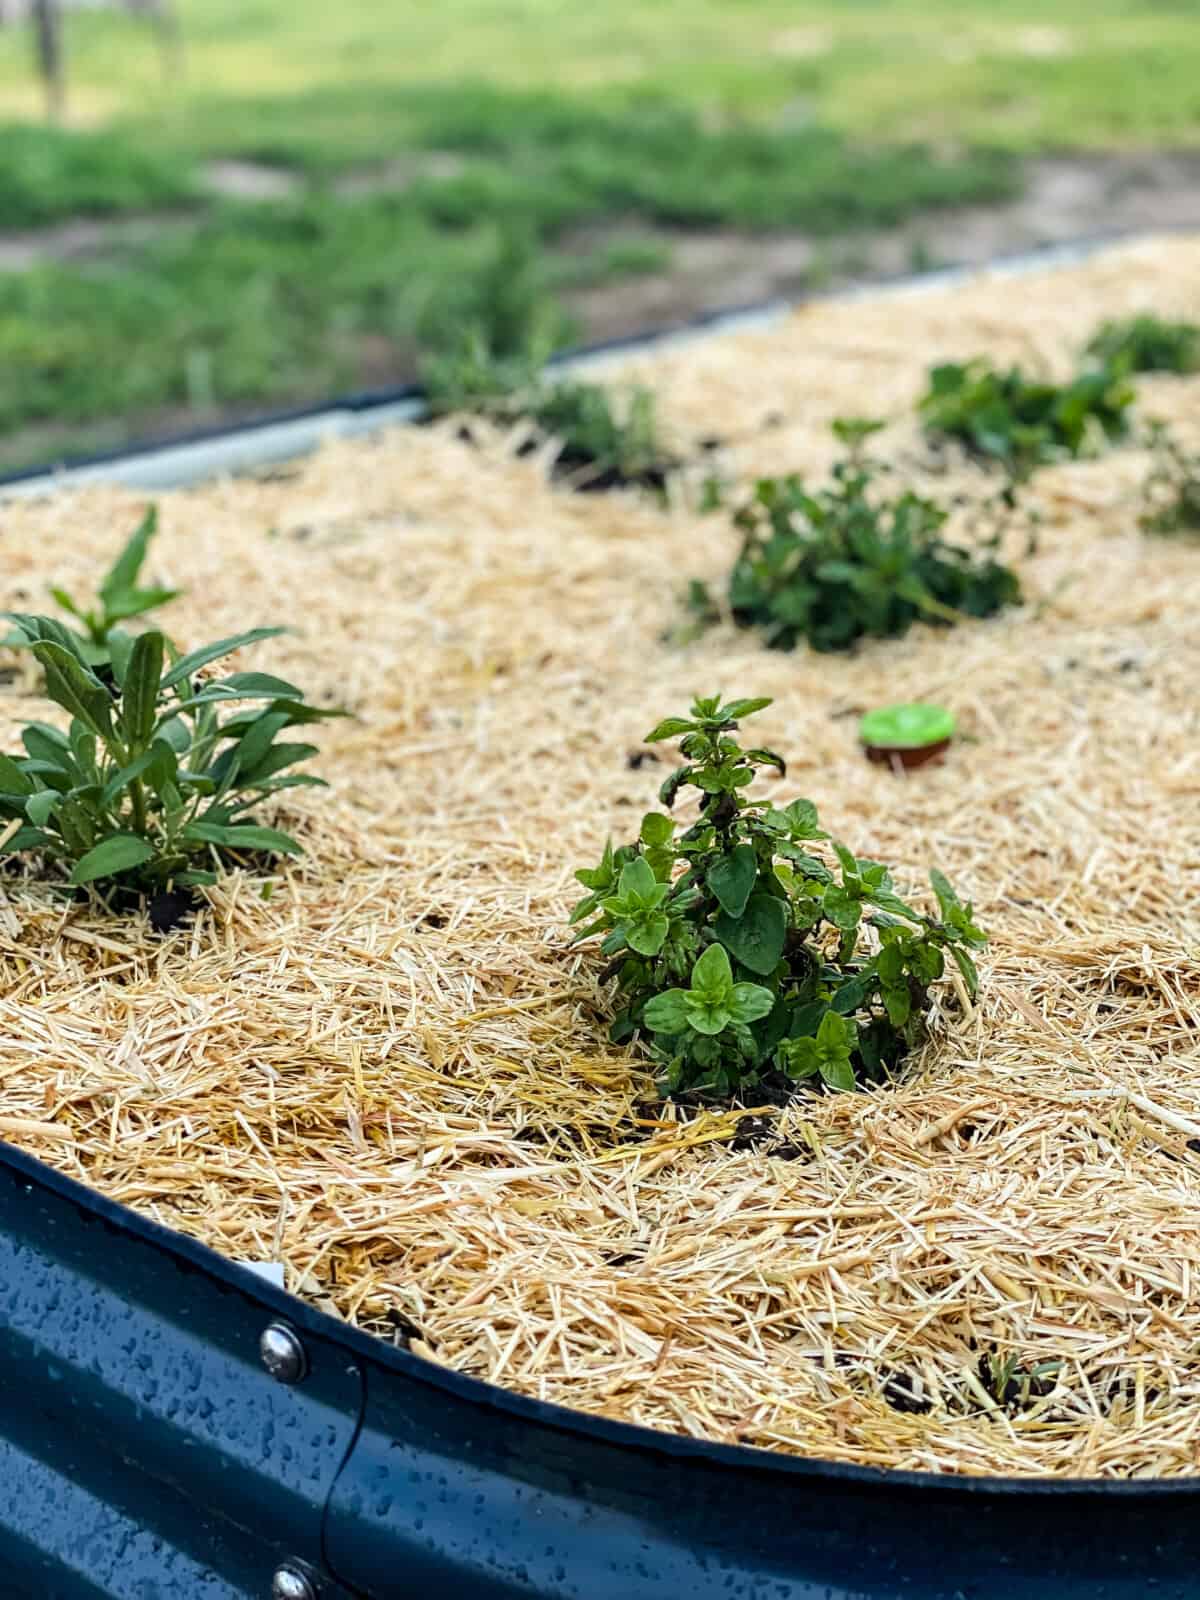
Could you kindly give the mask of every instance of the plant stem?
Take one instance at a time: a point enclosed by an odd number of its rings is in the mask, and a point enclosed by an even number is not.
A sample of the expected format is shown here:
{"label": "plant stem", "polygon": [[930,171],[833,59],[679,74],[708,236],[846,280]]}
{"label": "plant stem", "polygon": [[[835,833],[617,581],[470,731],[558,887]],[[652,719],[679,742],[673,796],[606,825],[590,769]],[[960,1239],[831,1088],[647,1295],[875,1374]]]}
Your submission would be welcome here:
{"label": "plant stem", "polygon": [[147,834],[147,815],[145,793],[142,780],[139,778],[132,781],[130,785],[130,791],[133,813],[133,823],[136,832],[143,836]]}

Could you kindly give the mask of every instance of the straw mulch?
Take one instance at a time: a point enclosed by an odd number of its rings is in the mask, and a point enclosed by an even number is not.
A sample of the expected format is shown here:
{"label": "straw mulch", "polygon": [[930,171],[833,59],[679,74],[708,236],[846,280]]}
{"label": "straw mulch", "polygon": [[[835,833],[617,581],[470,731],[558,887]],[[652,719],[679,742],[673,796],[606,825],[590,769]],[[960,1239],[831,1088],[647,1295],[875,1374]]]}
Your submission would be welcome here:
{"label": "straw mulch", "polygon": [[[448,427],[331,448],[293,471],[166,496],[154,575],[188,590],[163,619],[186,646],[263,621],[295,628],[252,658],[358,713],[319,732],[331,794],[302,790],[276,813],[309,850],[275,880],[232,872],[193,923],[162,939],[17,876],[6,879],[1,915],[0,1134],[106,1193],[243,1261],[281,1260],[295,1292],[437,1361],[546,1400],[667,1430],[859,1463],[965,1473],[1149,1476],[1200,1470],[1200,631],[1200,547],[1141,535],[1135,518],[1145,459],[1135,448],[1041,474],[1042,546],[1022,567],[1030,604],[1000,620],[870,645],[851,658],[771,654],[729,627],[683,647],[665,641],[687,576],[722,577],[737,542],[726,521],[629,495],[575,496],[547,486],[544,461],[464,445]],[[566,943],[573,868],[595,862],[608,834],[632,838],[666,768],[628,759],[657,717],[715,690],[776,696],[757,731],[793,763],[779,796],[811,795],[828,826],[918,894],[935,862],[971,897],[992,936],[977,1007],[945,985],[929,1045],[893,1089],[854,1096],[801,1095],[757,1144],[734,1139],[740,1113],[681,1114],[653,1103],[643,1060],[606,1044],[598,955]],[[931,359],[983,350],[1063,369],[1098,318],[1143,305],[1195,315],[1200,243],[1175,240],[1119,250],[1076,270],[806,310],[778,330],[715,340],[640,362],[681,445],[715,432],[737,439],[730,471],[821,469],[830,417],[874,412],[896,419],[879,448],[924,472],[911,406]],[[33,605],[51,580],[86,589],[139,513],[135,496],[97,490],[3,509],[3,604]],[[966,733],[944,766],[900,779],[867,765],[854,745],[855,714],[906,697],[949,703]],[[1142,407],[1200,438],[1200,378],[1144,382]],[[998,1409],[979,1373],[994,1351],[996,1363],[1060,1363],[1053,1378]],[[47,714],[28,664],[0,691],[6,749],[27,717]],[[979,487],[975,469],[960,467],[939,488]]]}

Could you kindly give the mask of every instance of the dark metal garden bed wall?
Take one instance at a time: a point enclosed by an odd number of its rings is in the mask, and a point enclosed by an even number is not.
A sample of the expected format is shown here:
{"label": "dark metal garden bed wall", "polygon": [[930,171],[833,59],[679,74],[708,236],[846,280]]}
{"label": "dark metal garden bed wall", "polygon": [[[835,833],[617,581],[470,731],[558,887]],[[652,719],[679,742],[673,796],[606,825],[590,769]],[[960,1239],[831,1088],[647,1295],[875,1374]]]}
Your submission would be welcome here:
{"label": "dark metal garden bed wall", "polygon": [[[249,1600],[279,1592],[350,1600],[877,1600],[1192,1600],[1200,1595],[1200,1483],[1042,1484],[870,1472],[661,1436],[525,1400],[433,1366],[338,1323],[183,1237],[150,1223],[0,1144],[0,1593],[15,1600]],[[302,1346],[302,1375],[271,1376],[259,1353],[264,1330],[283,1323]]]}

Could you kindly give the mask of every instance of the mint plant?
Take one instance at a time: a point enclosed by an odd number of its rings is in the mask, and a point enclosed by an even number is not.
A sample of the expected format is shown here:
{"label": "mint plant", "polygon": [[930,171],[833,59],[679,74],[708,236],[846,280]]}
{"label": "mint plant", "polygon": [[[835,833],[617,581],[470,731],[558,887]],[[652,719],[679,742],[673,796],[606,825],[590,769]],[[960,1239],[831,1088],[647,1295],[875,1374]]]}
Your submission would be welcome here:
{"label": "mint plant", "polygon": [[1123,371],[1107,365],[1084,371],[1065,385],[1027,377],[1017,366],[1003,372],[983,357],[964,363],[947,363],[931,368],[929,388],[919,405],[926,430],[932,436],[957,440],[973,454],[1002,463],[1015,477],[1024,478],[1038,465],[1065,457],[1079,456],[1125,435],[1128,428],[1128,410],[1136,394]]}
{"label": "mint plant", "polygon": [[[695,700],[689,715],[666,718],[646,736],[649,743],[679,738],[682,763],[664,782],[659,797],[666,810],[646,813],[637,840],[614,849],[610,840],[597,867],[575,873],[586,892],[571,912],[576,941],[598,939],[618,996],[610,1032],[614,1041],[642,1040],[657,1064],[664,1093],[696,1092],[726,1097],[758,1084],[776,1091],[809,1079],[841,1091],[887,1076],[924,1036],[930,989],[945,973],[947,956],[956,963],[969,994],[977,993],[978,976],[972,955],[987,939],[942,873],[931,873],[938,915],[924,914],[899,897],[885,865],[856,857],[821,828],[815,805],[801,798],[781,807],[745,793],[764,767],[786,773],[783,757],[765,747],[744,748],[734,736],[742,720],[770,705],[769,699]],[[682,794],[691,789],[700,797],[696,819],[683,826],[670,814]]]}
{"label": "mint plant", "polygon": [[106,634],[113,680],[110,686],[88,661],[82,640],[51,617],[9,612],[18,635],[44,668],[47,694],[71,718],[67,730],[35,721],[22,731],[23,755],[0,755],[1,856],[35,853],[48,865],[64,869],[71,885],[101,884],[139,892],[214,883],[215,866],[240,854],[296,855],[301,847],[288,834],[253,821],[250,812],[270,796],[291,787],[321,785],[322,779],[290,770],[317,753],[311,744],[280,741],[285,730],[342,713],[310,706],[297,686],[269,674],[248,671],[213,677],[208,669],[237,650],[284,631],[260,627],[177,656],[157,629],[133,637],[115,627]]}
{"label": "mint plant", "polygon": [[[862,638],[902,635],[917,620],[943,624],[990,615],[1022,598],[1017,574],[995,557],[998,534],[978,554],[941,536],[948,512],[936,502],[908,490],[890,499],[877,488],[887,467],[863,454],[864,442],[880,424],[856,420],[835,423],[833,430],[849,451],[834,467],[830,485],[810,490],[799,476],[760,480],[750,501],[734,514],[744,539],[729,579],[728,598],[733,620],[742,626],[761,628],[769,648],[790,649],[803,639],[819,651],[850,649]],[[697,620],[716,611],[706,586],[692,582],[687,603]]]}
{"label": "mint plant", "polygon": [[[158,525],[157,507],[151,506],[101,582],[96,600],[92,605],[83,608],[63,587],[52,587],[50,593],[59,606],[79,624],[75,634],[80,652],[87,664],[93,667],[106,667],[109,661],[109,635],[123,622],[142,616],[176,598],[180,591],[160,586],[139,587],[139,576]],[[15,648],[23,648],[28,642],[18,630],[0,642]]]}

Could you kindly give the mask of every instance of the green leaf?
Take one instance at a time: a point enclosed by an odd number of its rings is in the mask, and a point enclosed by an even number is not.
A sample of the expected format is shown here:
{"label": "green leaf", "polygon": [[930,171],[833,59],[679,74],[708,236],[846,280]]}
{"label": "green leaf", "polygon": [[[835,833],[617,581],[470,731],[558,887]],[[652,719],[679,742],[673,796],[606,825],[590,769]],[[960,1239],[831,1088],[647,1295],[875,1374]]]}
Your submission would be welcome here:
{"label": "green leaf", "polygon": [[119,770],[108,780],[101,793],[101,804],[106,809],[112,806],[123,791],[136,779],[144,775],[156,760],[155,751],[164,748],[157,741],[149,751],[145,751],[132,762]]}
{"label": "green leaf", "polygon": [[643,1008],[643,1016],[646,1026],[653,1032],[672,1035],[684,1032],[688,1025],[687,995],[683,989],[677,988],[662,993],[650,999]]}
{"label": "green leaf", "polygon": [[921,915],[891,891],[884,889],[877,889],[867,893],[866,898],[873,906],[914,923],[921,922]]}
{"label": "green leaf", "polygon": [[134,636],[114,627],[107,633],[106,642],[109,657],[117,687],[123,687],[127,673],[130,659],[135,641]]}
{"label": "green leaf", "polygon": [[972,958],[961,946],[951,945],[950,954],[958,966],[964,980],[969,995],[973,1000],[978,993],[979,979],[977,968]]}
{"label": "green leaf", "polygon": [[691,991],[692,995],[723,997],[732,993],[733,985],[732,972],[727,951],[719,944],[712,944],[703,952],[694,965],[691,976]]}
{"label": "green leaf", "polygon": [[6,795],[19,796],[31,795],[34,791],[33,782],[20,768],[11,756],[0,753],[0,792]]}
{"label": "green leaf", "polygon": [[779,1047],[779,1058],[785,1072],[795,1080],[816,1075],[820,1069],[821,1057],[815,1038],[805,1036],[786,1040]]}
{"label": "green leaf", "polygon": [[154,851],[147,841],[132,833],[117,833],[107,837],[86,853],[76,864],[70,876],[70,881],[76,885],[86,884],[144,864],[153,858]]}
{"label": "green leaf", "polygon": [[961,905],[957,895],[946,876],[937,868],[930,871],[930,882],[937,898],[942,919],[949,921],[953,910]]}
{"label": "green leaf", "polygon": [[236,849],[257,850],[294,855],[303,854],[301,846],[287,834],[272,828],[248,824],[217,824],[199,820],[186,824],[182,836],[185,840],[210,843]]}
{"label": "green leaf", "polygon": [[632,949],[643,956],[653,956],[658,954],[666,940],[670,926],[669,920],[664,913],[651,911],[643,912],[636,917],[622,923],[627,942]]}
{"label": "green leaf", "polygon": [[874,985],[872,974],[868,972],[849,978],[834,991],[830,1001],[831,1008],[845,1016],[851,1015],[864,1004]]}
{"label": "green leaf", "polygon": [[757,855],[752,845],[745,843],[739,845],[729,854],[720,858],[707,872],[707,883],[726,914],[736,921],[742,916],[756,880],[758,871]]}
{"label": "green leaf", "polygon": [[618,894],[621,899],[637,903],[650,902],[657,904],[662,897],[655,895],[655,891],[660,887],[651,868],[642,856],[638,856],[623,867],[618,882]]}
{"label": "green leaf", "polygon": [[786,938],[788,918],[786,903],[772,895],[759,891],[750,896],[741,918],[735,920],[723,911],[714,922],[714,930],[722,945],[748,970],[764,976],[771,975],[781,958]]}
{"label": "green leaf", "polygon": [[135,589],[111,593],[105,600],[108,621],[115,622],[142,615],[167,603],[178,596],[179,590],[162,587],[153,587],[146,589]]}
{"label": "green leaf", "polygon": [[198,649],[181,658],[163,678],[162,683],[163,688],[174,687],[206,665],[251,644],[282,634],[286,630],[280,627],[261,627],[230,636]]}
{"label": "green leaf", "polygon": [[861,902],[840,886],[831,884],[825,889],[822,899],[823,914],[843,933],[851,934],[858,928],[862,911]]}
{"label": "green leaf", "polygon": [[664,740],[681,736],[695,729],[697,724],[693,721],[679,717],[668,717],[660,722],[645,738],[646,743],[659,742]]}
{"label": "green leaf", "polygon": [[690,994],[687,1003],[687,1016],[689,1026],[696,1032],[702,1035],[711,1037],[720,1034],[729,1024],[732,1019],[731,1011],[726,1005],[698,1002]]}
{"label": "green leaf", "polygon": [[44,827],[59,804],[60,796],[55,790],[44,790],[29,796],[25,803],[25,814],[31,824],[40,829]]}
{"label": "green leaf", "polygon": [[848,1059],[835,1058],[823,1056],[819,1064],[820,1077],[830,1087],[841,1092],[852,1092],[857,1088],[852,1067]]}
{"label": "green leaf", "polygon": [[73,771],[73,755],[68,737],[59,729],[43,723],[31,723],[22,730],[22,742],[31,757],[56,769],[68,772]]}
{"label": "green leaf", "polygon": [[672,819],[660,813],[650,812],[643,817],[640,832],[640,837],[644,844],[653,848],[666,846],[673,838],[674,826]]}
{"label": "green leaf", "polygon": [[147,510],[141,522],[128,540],[100,586],[100,598],[107,602],[111,595],[133,588],[147,553],[149,542],[156,532],[158,524],[157,507],[152,505]]}
{"label": "green leaf", "polygon": [[137,637],[130,655],[121,700],[121,721],[127,744],[140,751],[150,741],[155,726],[159,688],[164,658],[164,641],[161,632],[147,631]]}
{"label": "green leaf", "polygon": [[45,642],[54,643],[74,657],[81,665],[85,665],[80,638],[69,629],[54,619],[32,614],[10,612],[5,614],[17,625],[17,630],[28,645]]}
{"label": "green leaf", "polygon": [[775,997],[770,990],[759,985],[744,982],[734,985],[732,1002],[730,1009],[732,1017],[735,1022],[747,1025],[767,1015],[774,1009]]}
{"label": "green leaf", "polygon": [[894,1026],[901,1027],[908,1021],[912,1009],[911,996],[907,985],[885,985],[882,992],[888,1018]]}
{"label": "green leaf", "polygon": [[52,642],[43,641],[33,645],[33,653],[44,669],[48,696],[105,741],[112,738],[112,699],[103,683],[81,662],[77,653]]}
{"label": "green leaf", "polygon": [[303,701],[303,691],[287,681],[270,674],[254,672],[234,673],[221,680],[217,687],[229,690],[242,697],[267,697]]}
{"label": "green leaf", "polygon": [[25,850],[58,846],[58,841],[51,836],[32,826],[22,826],[11,835],[2,847],[2,853],[6,855],[19,853]]}
{"label": "green leaf", "polygon": [[737,699],[721,706],[718,714],[723,721],[739,721],[773,704],[772,697]]}
{"label": "green leaf", "polygon": [[[257,788],[291,765],[310,758],[318,752],[318,748],[312,744],[294,743],[283,743],[271,746],[264,758],[249,771],[243,767],[239,769],[236,786]],[[292,780],[294,785],[306,782],[316,785],[323,784],[321,779],[301,777]]]}
{"label": "green leaf", "polygon": [[253,770],[264,760],[276,735],[288,725],[287,713],[267,710],[259,715],[246,731],[237,747],[232,760],[232,773]]}

